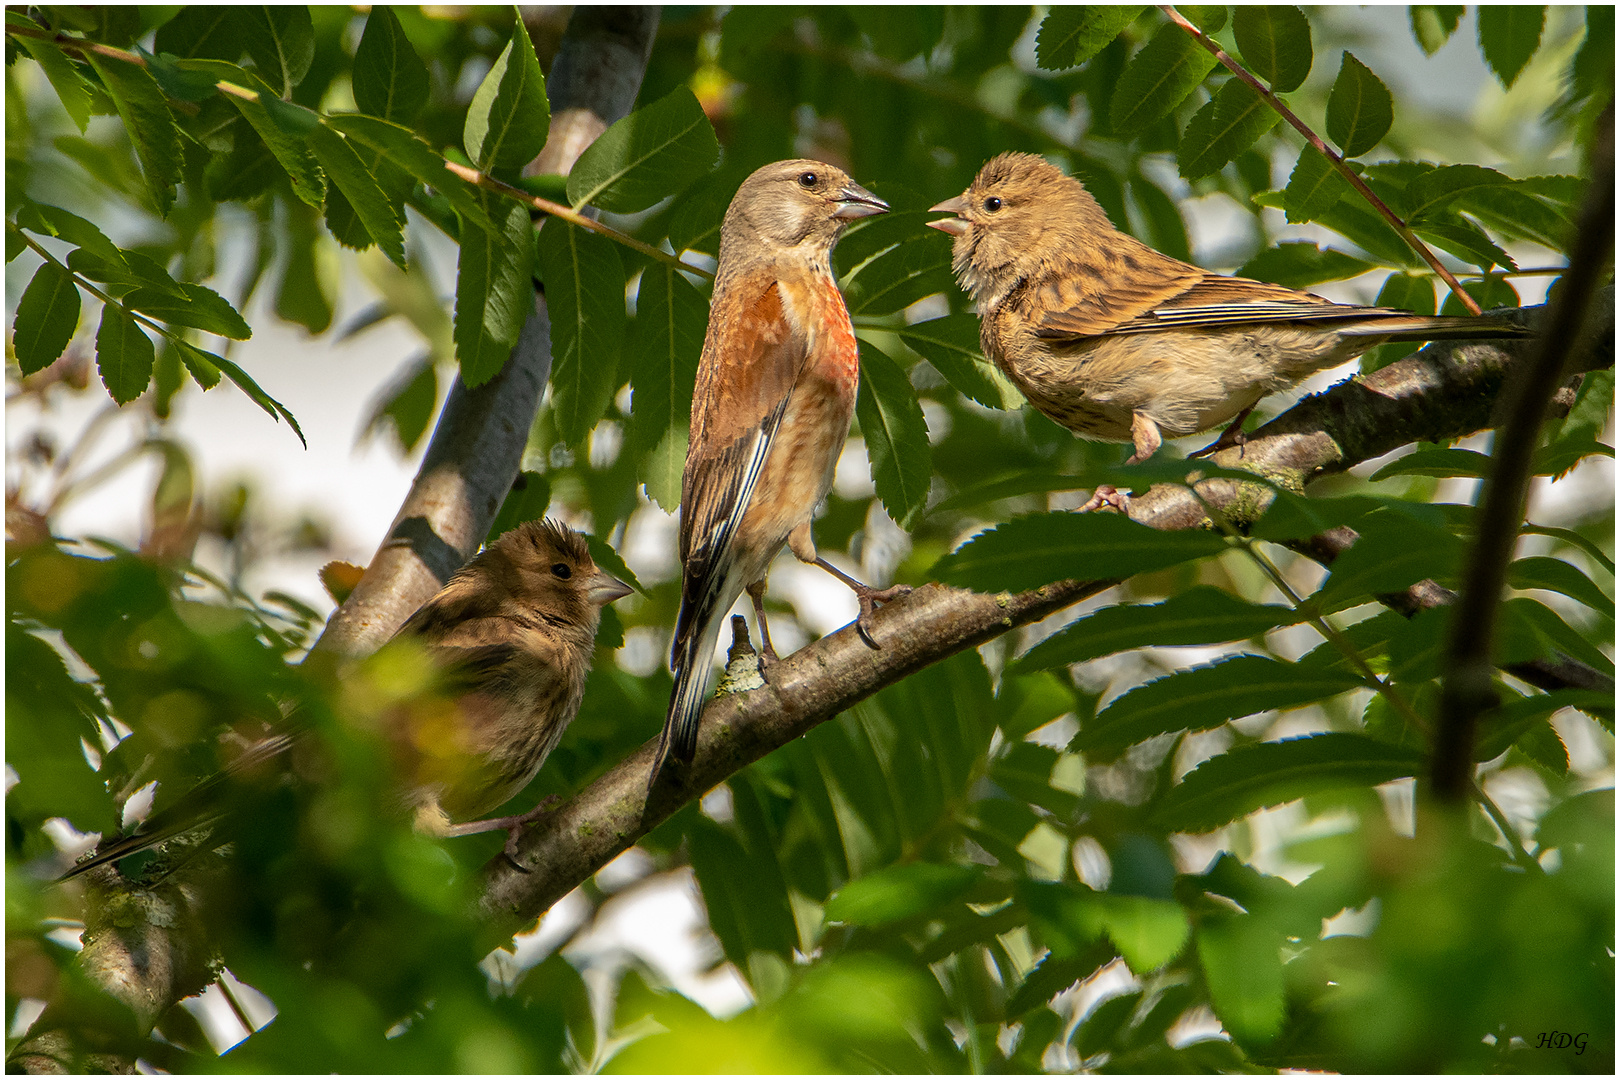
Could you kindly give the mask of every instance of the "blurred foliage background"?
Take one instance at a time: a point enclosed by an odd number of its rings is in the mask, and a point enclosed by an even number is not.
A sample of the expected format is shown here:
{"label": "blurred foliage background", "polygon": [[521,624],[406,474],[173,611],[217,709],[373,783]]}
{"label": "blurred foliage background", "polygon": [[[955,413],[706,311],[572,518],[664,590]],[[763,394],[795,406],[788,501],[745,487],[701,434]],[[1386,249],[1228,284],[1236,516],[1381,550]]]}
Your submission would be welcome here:
{"label": "blurred foliage background", "polygon": [[[102,480],[43,430],[7,434],[7,1004],[12,1048],[47,998],[97,1018],[117,1009],[74,967],[85,895],[47,883],[91,840],[180,795],[297,704],[323,738],[296,770],[312,783],[250,785],[229,852],[166,853],[123,871],[152,881],[186,860],[221,884],[210,927],[220,978],[122,1047],[159,1069],[245,1071],[904,1071],[1483,1070],[1613,1072],[1613,701],[1501,679],[1506,705],[1488,721],[1470,840],[1414,826],[1424,733],[1354,676],[1265,573],[1262,554],[1300,597],[1330,588],[1324,611],[1403,699],[1432,711],[1444,612],[1405,622],[1370,599],[1425,576],[1454,581],[1481,466],[1466,454],[1377,462],[1312,487],[1313,498],[1380,497],[1356,516],[1363,565],[1400,562],[1409,577],[1335,575],[1275,544],[1234,547],[1142,575],[1042,625],[926,669],[738,774],[578,889],[532,935],[492,944],[467,917],[469,884],[499,837],[430,843],[389,818],[378,722],[392,710],[434,708],[436,687],[394,647],[340,679],[299,664],[324,612],[289,591],[246,592],[243,572],[278,551],[326,549],[319,520],[277,520],[244,487],[202,492],[189,451],[165,432],[174,399],[231,381],[286,425],[273,373],[233,363],[248,301],[267,290],[279,318],[335,339],[399,318],[422,340],[378,398],[374,429],[418,450],[450,378],[488,379],[522,322],[483,297],[526,298],[531,274],[552,285],[554,379],[497,530],[549,511],[627,555],[645,590],[608,612],[582,712],[516,809],[578,790],[658,731],[671,683],[663,660],[679,597],[672,524],[708,282],[666,258],[712,268],[720,216],[742,176],[770,160],[801,155],[835,162],[891,202],[895,212],[851,229],[836,255],[864,354],[858,422],[816,533],[818,545],[868,580],[925,582],[942,556],[989,524],[1078,505],[1068,488],[1126,451],[1076,440],[1029,409],[977,353],[977,321],[949,276],[949,241],[921,224],[995,152],[1043,152],[1083,179],[1117,224],[1178,257],[1352,300],[1457,309],[1414,254],[1283,124],[1155,8],[665,7],[638,100],[640,126],[616,129],[570,176],[525,182],[664,252],[665,261],[553,220],[529,243],[526,211],[443,170],[446,159],[515,183],[546,134],[538,103],[510,81],[551,66],[568,10],[462,8],[36,8],[7,10],[8,403],[105,394],[141,420],[115,467],[150,455],[162,461],[138,551],[90,537],[52,537],[53,519]],[[1561,264],[1597,112],[1612,99],[1613,9],[1411,7],[1392,47],[1389,10],[1214,7],[1180,8],[1323,132],[1489,307],[1536,295]],[[1552,424],[1515,576],[1507,660],[1560,652],[1613,675],[1612,371],[1586,376],[1569,417]],[[707,915],[701,963],[738,992],[716,1016],[674,988],[700,981],[599,941],[620,910],[662,884],[695,890]],[[1455,66],[1384,70],[1408,33],[1423,55],[1477,48],[1494,81],[1462,116],[1422,90]],[[795,591],[769,600],[779,647],[829,629]],[[333,266],[365,275],[376,302],[338,327]],[[468,112],[521,133],[519,148],[482,155]],[[423,265],[453,240],[462,263],[454,300]],[[146,66],[60,46],[56,35],[138,52]],[[1257,668],[1286,674],[1286,694],[1252,693]],[[352,583],[338,566],[324,580],[336,598]],[[470,286],[470,251],[494,269]]]}

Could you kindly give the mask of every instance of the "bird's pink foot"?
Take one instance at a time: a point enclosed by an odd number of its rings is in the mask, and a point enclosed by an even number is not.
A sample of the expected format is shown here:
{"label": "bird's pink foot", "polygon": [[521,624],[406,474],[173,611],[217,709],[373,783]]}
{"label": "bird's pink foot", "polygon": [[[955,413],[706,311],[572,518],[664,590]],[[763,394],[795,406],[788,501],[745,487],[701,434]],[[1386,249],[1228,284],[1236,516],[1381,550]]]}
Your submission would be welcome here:
{"label": "bird's pink foot", "polygon": [[871,618],[878,604],[885,603],[907,596],[913,591],[910,585],[895,585],[885,589],[874,589],[865,585],[854,589],[858,601],[860,612],[856,621],[857,631],[868,646],[874,649],[880,648],[872,633]]}
{"label": "bird's pink foot", "polygon": [[1214,443],[1188,455],[1189,459],[1207,457],[1234,446],[1240,449],[1240,459],[1242,455],[1242,448],[1246,445],[1247,438],[1242,426],[1253,407],[1252,405],[1238,414]]}
{"label": "bird's pink foot", "polygon": [[525,827],[548,816],[553,812],[560,801],[556,795],[548,795],[529,811],[519,814],[453,825],[444,831],[445,836],[456,837],[504,829],[508,835],[502,852],[518,870],[527,874],[532,871],[518,859],[518,842]]}
{"label": "bird's pink foot", "polygon": [[1129,495],[1107,484],[1097,486],[1089,500],[1076,510],[1081,513],[1092,512],[1106,507],[1128,516],[1129,508]]}

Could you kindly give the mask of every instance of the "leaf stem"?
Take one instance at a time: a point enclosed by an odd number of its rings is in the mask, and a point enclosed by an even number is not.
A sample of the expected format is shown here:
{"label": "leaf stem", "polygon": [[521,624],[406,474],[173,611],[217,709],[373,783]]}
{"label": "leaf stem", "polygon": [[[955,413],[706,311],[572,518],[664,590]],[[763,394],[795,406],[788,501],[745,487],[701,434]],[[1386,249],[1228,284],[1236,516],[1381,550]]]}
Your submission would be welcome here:
{"label": "leaf stem", "polygon": [[469,183],[514,200],[550,216],[556,217],[580,228],[595,232],[667,265],[714,280],[714,274],[700,267],[685,262],[678,257],[603,224],[565,205],[551,201],[495,179],[486,173],[448,160],[444,162],[447,170]]}
{"label": "leaf stem", "polygon": [[144,324],[163,337],[173,340],[178,340],[175,335],[163,326],[136,311],[124,307],[121,303],[102,291],[54,257],[51,253],[29,236],[19,227],[17,232],[28,246],[47,261],[71,277],[74,284],[122,313],[127,317]]}
{"label": "leaf stem", "polygon": [[1160,9],[1173,22],[1190,35],[1235,75],[1249,85],[1266,103],[1303,136],[1346,179],[1445,282],[1461,303],[1474,315],[1482,314],[1479,305],[1462,287],[1456,278],[1396,214],[1368,187],[1363,179],[1307,125],[1294,114],[1276,95],[1215,42],[1182,16],[1170,5],[1160,5]]}
{"label": "leaf stem", "polygon": [[[1350,661],[1366,686],[1383,696],[1408,722],[1427,735],[1431,734],[1430,726],[1397,689],[1387,680],[1379,678],[1349,641],[1321,615],[1311,613],[1306,620]],[[1296,611],[1305,609],[1305,603],[1270,559],[1256,547],[1254,540],[1233,526],[1220,511],[1207,501],[1192,483],[1188,488],[1203,507],[1210,518],[1226,535],[1230,543],[1245,553],[1276,586]]]}
{"label": "leaf stem", "polygon": [[1545,875],[1545,869],[1524,848],[1518,834],[1504,813],[1476,781],[1473,786],[1473,795],[1502,834],[1514,861],[1534,875]]}

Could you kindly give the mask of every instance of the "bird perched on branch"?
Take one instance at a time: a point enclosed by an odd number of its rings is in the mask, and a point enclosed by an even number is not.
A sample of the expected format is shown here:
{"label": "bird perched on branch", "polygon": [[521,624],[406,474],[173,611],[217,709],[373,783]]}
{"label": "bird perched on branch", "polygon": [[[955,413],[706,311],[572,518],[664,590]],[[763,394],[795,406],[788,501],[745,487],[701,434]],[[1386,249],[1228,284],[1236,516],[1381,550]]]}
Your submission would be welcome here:
{"label": "bird perched on branch", "polygon": [[1260,399],[1386,342],[1524,336],[1528,332],[1500,318],[1425,316],[1397,309],[1338,304],[1304,291],[1213,273],[1168,256],[1117,230],[1081,183],[1034,154],[1004,153],[987,162],[964,193],[931,208],[954,216],[928,224],[953,236],[953,270],[979,309],[983,350],[1039,411],[1079,436],[1133,443],[1132,464],[1150,457],[1165,436],[1183,436],[1231,422],[1219,441],[1199,454],[1241,443],[1241,421]]}
{"label": "bird perched on branch", "polygon": [[858,351],[850,317],[831,271],[831,252],[846,222],[888,211],[888,205],[830,164],[793,159],[764,166],[744,180],[723,219],[716,280],[692,409],[691,436],[682,482],[680,553],[683,565],[682,598],[670,658],[676,681],[649,786],[671,751],[681,761],[692,760],[717,637],[729,609],[746,588],[752,597],[761,632],[763,660],[774,660],[761,601],[769,565],[785,544],[800,560],[823,567],[851,588],[860,602],[859,631],[872,644],[868,620],[875,604],[903,594],[904,587],[878,591],[853,580],[818,555],[810,535],[814,508],[827,495],[851,422],[858,384]]}
{"label": "bird perched on branch", "polygon": [[[522,826],[542,815],[548,804],[515,816],[478,820],[528,786],[579,709],[603,606],[629,593],[630,587],[597,568],[582,537],[560,522],[531,521],[503,534],[452,577],[448,584],[409,619],[394,637],[419,643],[440,672],[439,694],[424,708],[403,707],[385,713],[383,732],[396,766],[398,807],[421,833],[447,837],[507,829],[506,853],[516,862],[516,842]],[[144,823],[134,835],[102,846],[91,858],[76,865],[65,877],[117,860],[224,817],[231,805],[231,787],[265,766],[286,770],[288,753],[303,736],[295,720]]]}

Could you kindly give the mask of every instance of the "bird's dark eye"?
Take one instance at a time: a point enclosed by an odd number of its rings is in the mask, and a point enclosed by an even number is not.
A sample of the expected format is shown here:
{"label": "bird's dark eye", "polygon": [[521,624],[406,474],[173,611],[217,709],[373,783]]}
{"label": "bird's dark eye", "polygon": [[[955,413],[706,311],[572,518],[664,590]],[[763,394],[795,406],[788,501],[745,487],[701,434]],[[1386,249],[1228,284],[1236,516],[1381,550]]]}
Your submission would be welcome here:
{"label": "bird's dark eye", "polygon": [[808,188],[814,187],[818,180],[817,174],[813,172],[804,172],[798,176],[798,181],[803,187]]}
{"label": "bird's dark eye", "polygon": [[561,562],[552,565],[551,570],[552,574],[557,578],[566,580],[570,578],[572,574],[572,569],[566,564]]}
{"label": "bird's dark eye", "polygon": [[988,212],[997,212],[1002,206],[1002,200],[998,197],[992,197],[984,199],[983,208]]}

